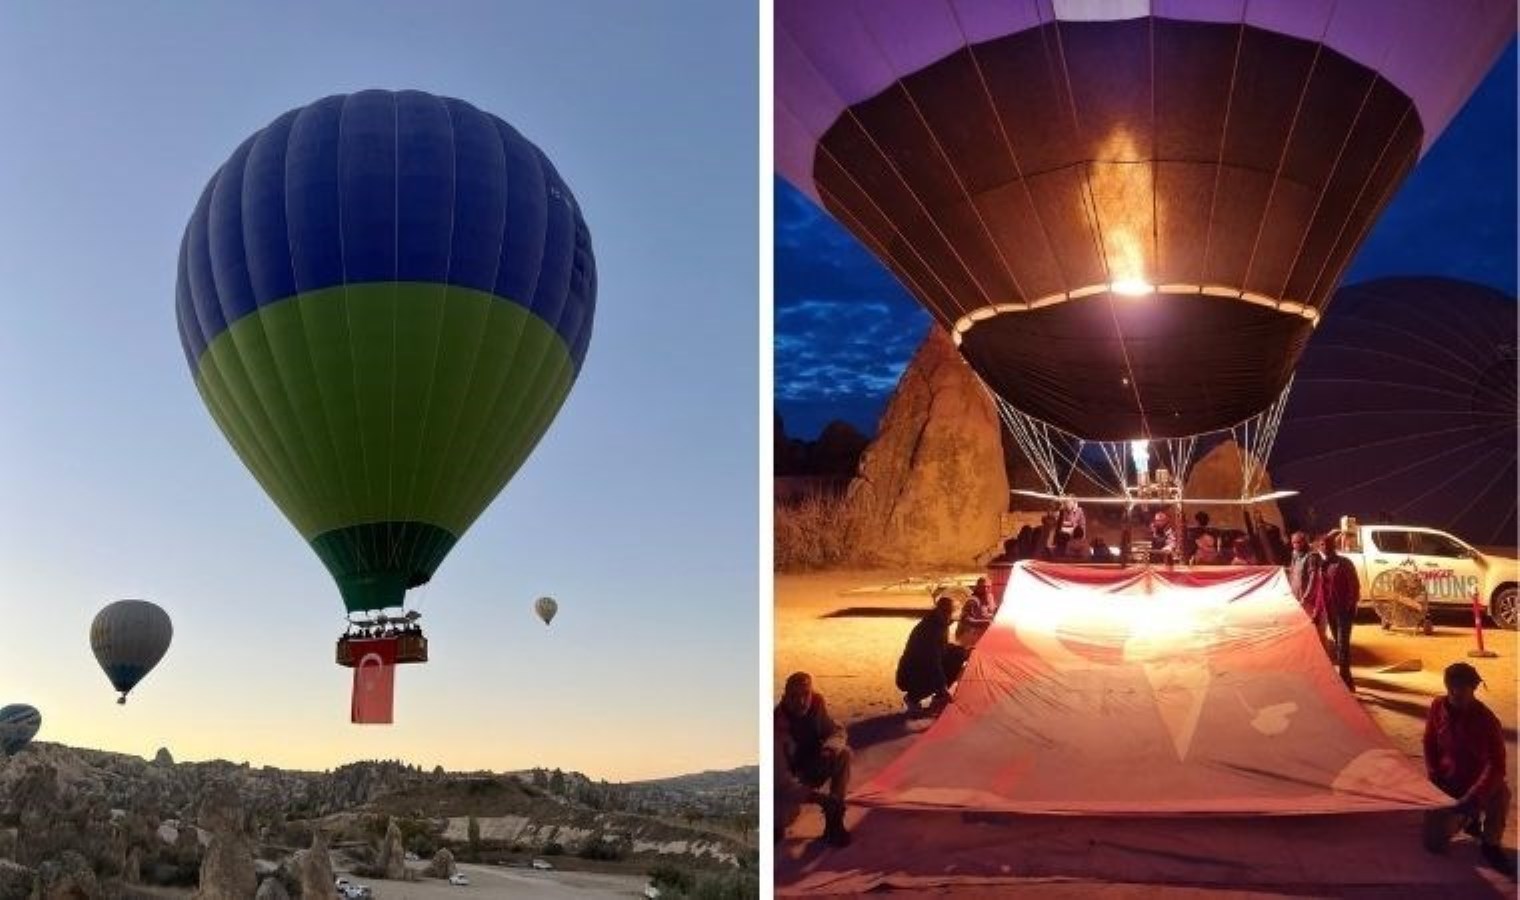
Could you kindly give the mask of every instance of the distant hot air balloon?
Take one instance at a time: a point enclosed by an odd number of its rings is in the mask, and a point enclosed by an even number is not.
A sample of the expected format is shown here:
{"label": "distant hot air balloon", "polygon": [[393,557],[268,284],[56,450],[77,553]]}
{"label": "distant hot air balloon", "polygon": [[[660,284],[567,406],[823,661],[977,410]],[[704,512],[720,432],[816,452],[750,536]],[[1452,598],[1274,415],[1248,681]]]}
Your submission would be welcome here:
{"label": "distant hot air balloon", "polygon": [[124,704],[128,694],[163,658],[171,642],[173,630],[171,620],[165,611],[151,602],[137,599],[112,602],[97,614],[90,628],[90,643],[97,660],[114,687],[121,693],[117,703]]}
{"label": "distant hot air balloon", "polygon": [[596,278],[590,235],[574,197],[545,154],[505,122],[462,101],[418,92],[374,90],[325,98],[286,113],[246,140],[211,178],[189,222],[181,247],[177,301],[179,333],[194,379],[208,410],[243,462],[331,572],[350,614],[402,607],[407,589],[427,583],[449,551],[515,473],[546,431],[580,371],[592,331]]}
{"label": "distant hot air balloon", "polygon": [[13,704],[0,708],[0,751],[7,755],[13,755],[27,745],[35,736],[40,728],[41,718],[39,711],[30,705],[22,704]]}
{"label": "distant hot air balloon", "polygon": [[558,605],[556,601],[549,597],[540,597],[534,604],[535,611],[538,616],[546,625],[550,624],[557,613]]}
{"label": "distant hot air balloon", "polygon": [[980,379],[1016,411],[1079,438],[1101,441],[1184,438],[1226,429],[1263,414],[1279,398],[1340,277],[1378,214],[1511,39],[1517,22],[1514,0],[1350,0],[1282,3],[1176,0],[1022,2],[777,0],[775,46],[775,155],[778,171],[868,246],[949,332]]}

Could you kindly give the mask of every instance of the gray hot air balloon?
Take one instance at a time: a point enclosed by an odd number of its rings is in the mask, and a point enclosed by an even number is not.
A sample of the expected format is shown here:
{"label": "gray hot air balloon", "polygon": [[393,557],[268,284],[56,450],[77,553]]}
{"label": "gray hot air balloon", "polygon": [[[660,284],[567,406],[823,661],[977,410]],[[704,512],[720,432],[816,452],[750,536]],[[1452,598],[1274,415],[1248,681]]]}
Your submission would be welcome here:
{"label": "gray hot air balloon", "polygon": [[549,597],[540,597],[534,604],[535,611],[547,626],[550,624],[557,613],[558,605],[556,601]]}
{"label": "gray hot air balloon", "polygon": [[113,602],[104,608],[93,621],[90,632],[91,647],[99,663],[113,685],[121,694],[118,703],[124,705],[128,693],[149,673],[164,656],[171,641],[173,629],[169,616],[158,606],[148,601],[133,599]]}
{"label": "gray hot air balloon", "polygon": [[0,708],[0,754],[13,755],[18,752],[34,738],[40,728],[41,718],[39,711],[30,705],[22,704],[13,704]]}

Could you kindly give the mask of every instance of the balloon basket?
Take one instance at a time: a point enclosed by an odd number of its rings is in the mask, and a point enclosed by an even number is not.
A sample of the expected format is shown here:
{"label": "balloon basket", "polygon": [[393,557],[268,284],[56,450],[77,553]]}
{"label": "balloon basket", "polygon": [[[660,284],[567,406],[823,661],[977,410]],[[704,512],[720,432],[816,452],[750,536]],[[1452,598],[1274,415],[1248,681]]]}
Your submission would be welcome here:
{"label": "balloon basket", "polygon": [[428,642],[425,636],[419,632],[380,638],[350,637],[346,636],[338,639],[335,652],[336,661],[339,666],[353,668],[357,665],[357,656],[354,644],[361,643],[371,646],[378,642],[392,642],[395,650],[394,664],[423,663],[428,662]]}

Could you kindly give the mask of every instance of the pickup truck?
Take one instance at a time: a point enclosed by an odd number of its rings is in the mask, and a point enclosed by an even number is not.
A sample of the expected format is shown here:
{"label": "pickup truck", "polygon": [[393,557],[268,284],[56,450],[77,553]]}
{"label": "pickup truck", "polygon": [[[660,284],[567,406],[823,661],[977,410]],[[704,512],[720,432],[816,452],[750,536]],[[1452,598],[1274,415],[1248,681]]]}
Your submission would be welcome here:
{"label": "pickup truck", "polygon": [[1516,605],[1520,595],[1520,561],[1487,555],[1449,533],[1429,528],[1386,524],[1366,525],[1346,516],[1341,522],[1339,549],[1355,566],[1361,582],[1363,606],[1371,606],[1381,585],[1396,584],[1404,573],[1414,573],[1423,584],[1430,609],[1470,607],[1472,594],[1476,590],[1492,622],[1510,631],[1520,627],[1520,612]]}

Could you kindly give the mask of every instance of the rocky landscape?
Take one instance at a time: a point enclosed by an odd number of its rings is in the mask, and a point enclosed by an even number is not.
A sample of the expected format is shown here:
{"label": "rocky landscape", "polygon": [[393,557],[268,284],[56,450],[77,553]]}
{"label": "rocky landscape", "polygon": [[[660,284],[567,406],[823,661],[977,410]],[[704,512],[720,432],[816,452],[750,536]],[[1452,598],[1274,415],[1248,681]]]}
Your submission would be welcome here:
{"label": "rocky landscape", "polygon": [[535,856],[558,857],[559,868],[596,867],[626,870],[732,871],[754,868],[759,779],[755,767],[639,783],[611,784],[552,769],[510,773],[428,771],[396,762],[359,762],[327,772],[297,772],[225,762],[175,763],[167,749],[150,759],[36,742],[11,758],[0,756],[0,900],[193,896],[212,900],[332,897],[334,864],[370,879],[448,878],[457,862],[506,863]]}

